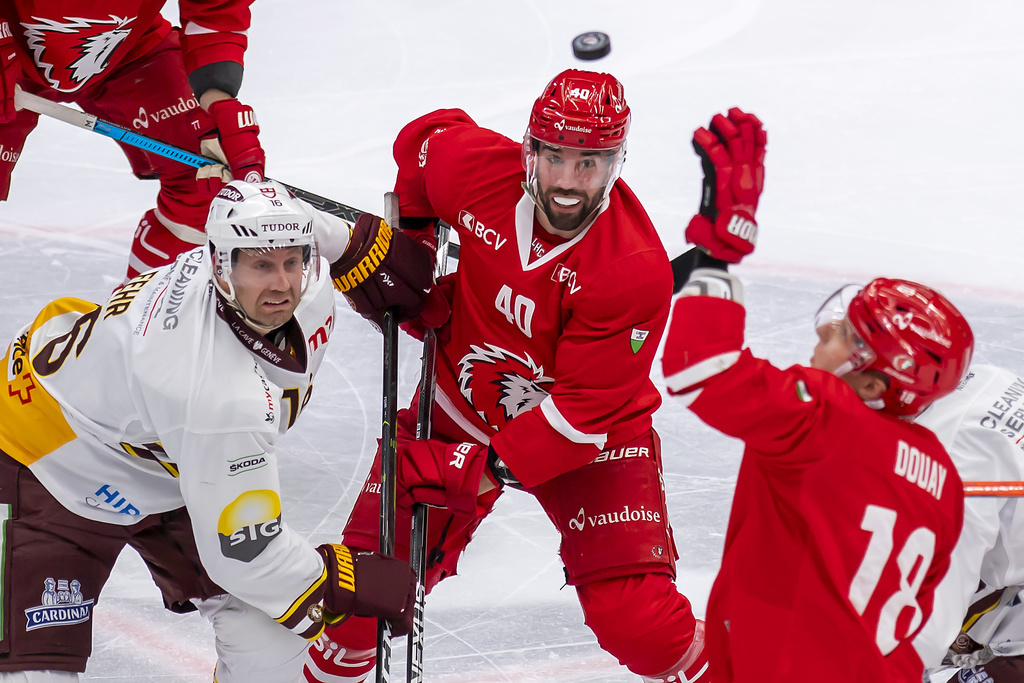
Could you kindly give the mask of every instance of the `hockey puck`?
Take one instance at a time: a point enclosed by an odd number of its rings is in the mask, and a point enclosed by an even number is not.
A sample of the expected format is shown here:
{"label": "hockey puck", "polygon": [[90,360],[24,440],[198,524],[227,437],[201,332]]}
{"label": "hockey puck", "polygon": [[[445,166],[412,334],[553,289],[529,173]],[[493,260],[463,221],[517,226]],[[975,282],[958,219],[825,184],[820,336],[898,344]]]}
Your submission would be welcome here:
{"label": "hockey puck", "polygon": [[584,61],[591,61],[601,59],[610,53],[611,48],[610,39],[607,33],[594,31],[580,34],[575,37],[572,42],[572,48],[574,56],[578,59]]}

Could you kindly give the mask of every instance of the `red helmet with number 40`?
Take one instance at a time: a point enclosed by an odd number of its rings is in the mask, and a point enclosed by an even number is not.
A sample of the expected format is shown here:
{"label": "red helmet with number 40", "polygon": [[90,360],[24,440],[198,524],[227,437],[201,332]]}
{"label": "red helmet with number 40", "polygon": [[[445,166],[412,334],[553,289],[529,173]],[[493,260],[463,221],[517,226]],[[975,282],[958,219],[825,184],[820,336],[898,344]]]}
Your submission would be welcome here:
{"label": "red helmet with number 40", "polygon": [[625,157],[627,135],[630,123],[630,113],[621,83],[609,74],[569,69],[558,74],[547,85],[533,106],[528,127],[523,140],[522,159],[527,175],[525,188],[535,200],[540,193],[537,175],[537,155],[542,144],[578,149],[603,151],[609,159],[606,177],[602,178],[606,198],[620,174]]}
{"label": "red helmet with number 40", "polygon": [[859,370],[876,369],[888,376],[889,386],[881,397],[884,403],[883,411],[894,415],[915,415],[935,400],[953,391],[965,374],[973,353],[974,337],[968,322],[956,307],[940,293],[924,285],[901,279],[877,278],[864,287],[850,302],[847,317],[856,332],[874,353],[875,358]]}
{"label": "red helmet with number 40", "polygon": [[532,138],[558,146],[591,149],[615,149],[625,142],[630,122],[630,111],[625,99],[622,84],[609,74],[569,69],[558,74],[551,80],[533,106],[526,139]]}

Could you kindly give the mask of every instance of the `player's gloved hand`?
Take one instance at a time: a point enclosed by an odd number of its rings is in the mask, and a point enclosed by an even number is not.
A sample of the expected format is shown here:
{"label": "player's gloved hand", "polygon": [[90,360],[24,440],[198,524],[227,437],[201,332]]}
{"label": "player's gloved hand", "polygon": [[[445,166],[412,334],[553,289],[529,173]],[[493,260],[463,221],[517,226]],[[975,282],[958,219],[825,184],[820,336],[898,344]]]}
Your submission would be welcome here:
{"label": "player's gloved hand", "polygon": [[759,118],[733,107],[726,116],[717,113],[712,119],[709,129],[701,128],[694,132],[693,147],[701,158],[704,174],[702,197],[698,214],[692,218],[685,232],[686,239],[707,251],[712,257],[731,263],[737,263],[754,249],[757,232],[755,213],[763,186],[766,133]]}
{"label": "player's gloved hand", "polygon": [[351,615],[385,619],[392,625],[392,635],[400,636],[411,632],[416,586],[415,573],[407,562],[372,552],[351,550],[346,546],[338,544],[323,544],[316,548],[324,560],[328,575],[323,601],[325,622],[329,625],[338,623]]}
{"label": "player's gloved hand", "polygon": [[451,312],[451,302],[454,294],[455,284],[455,273],[441,277],[433,287],[425,302],[424,309],[420,315],[402,324],[401,329],[420,342],[424,340],[426,329],[431,328],[435,329],[436,337],[440,344],[445,344],[450,340],[451,329],[448,323]]}
{"label": "player's gloved hand", "polygon": [[400,502],[404,505],[409,505],[409,497],[414,502],[448,509],[453,512],[472,514],[477,513],[477,501],[488,458],[489,447],[468,442],[462,443],[448,443],[437,440],[399,440],[397,451],[397,476]]}
{"label": "player's gloved hand", "polygon": [[208,108],[209,115],[212,120],[222,153],[220,157],[226,161],[233,177],[248,182],[261,182],[265,176],[265,154],[259,143],[258,135],[260,130],[252,108],[241,103],[234,97],[213,102]]}
{"label": "player's gloved hand", "polygon": [[0,19],[0,124],[10,123],[18,113],[15,107],[15,87],[17,79],[23,74],[16,50],[10,26],[8,21]]}
{"label": "player's gloved hand", "polygon": [[[335,288],[345,295],[353,309],[378,327],[382,327],[385,310],[393,307],[397,309],[397,322],[404,322],[434,310],[439,294],[433,290],[432,261],[429,251],[412,237],[392,229],[382,218],[371,214],[361,214],[354,225],[349,245],[341,257],[331,265],[331,275]],[[436,321],[432,318],[425,321],[433,327],[442,324],[444,320]]]}

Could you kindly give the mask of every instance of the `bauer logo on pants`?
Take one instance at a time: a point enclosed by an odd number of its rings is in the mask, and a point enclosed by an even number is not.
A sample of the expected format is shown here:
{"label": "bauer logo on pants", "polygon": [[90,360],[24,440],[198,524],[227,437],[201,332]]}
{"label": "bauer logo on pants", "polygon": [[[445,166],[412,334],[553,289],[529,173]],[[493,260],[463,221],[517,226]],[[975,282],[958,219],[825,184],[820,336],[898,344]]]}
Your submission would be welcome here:
{"label": "bauer logo on pants", "polygon": [[56,579],[48,576],[44,581],[44,590],[41,595],[41,605],[26,609],[27,622],[26,631],[55,626],[66,626],[82,623],[89,620],[94,599],[84,600],[81,591],[81,585],[78,580]]}
{"label": "bauer logo on pants", "polygon": [[282,519],[280,501],[277,493],[271,490],[246,491],[224,508],[218,521],[218,533],[222,554],[227,557],[245,562],[249,562],[259,555],[280,532]]}

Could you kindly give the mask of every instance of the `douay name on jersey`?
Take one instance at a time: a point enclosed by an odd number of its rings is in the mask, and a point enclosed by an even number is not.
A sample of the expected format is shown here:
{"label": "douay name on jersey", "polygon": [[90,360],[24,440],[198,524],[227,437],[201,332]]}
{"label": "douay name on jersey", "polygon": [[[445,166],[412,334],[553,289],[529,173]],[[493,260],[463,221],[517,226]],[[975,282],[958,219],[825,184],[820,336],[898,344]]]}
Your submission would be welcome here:
{"label": "douay name on jersey", "polygon": [[898,476],[905,477],[907,481],[916,485],[939,500],[941,497],[943,488],[948,472],[945,466],[935,461],[932,457],[901,440],[898,443],[897,453],[894,466],[894,471]]}

